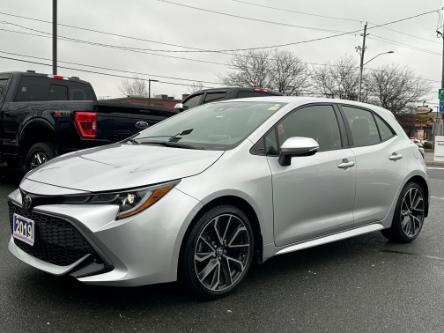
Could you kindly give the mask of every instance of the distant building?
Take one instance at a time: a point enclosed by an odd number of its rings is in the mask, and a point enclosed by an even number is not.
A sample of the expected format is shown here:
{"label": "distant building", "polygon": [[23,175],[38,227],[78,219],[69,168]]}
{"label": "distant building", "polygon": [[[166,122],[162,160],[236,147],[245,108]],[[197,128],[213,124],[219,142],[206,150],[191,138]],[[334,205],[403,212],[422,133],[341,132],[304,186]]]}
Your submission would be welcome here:
{"label": "distant building", "polygon": [[106,100],[114,103],[128,104],[145,106],[156,106],[164,108],[169,110],[173,110],[175,105],[181,101],[177,100],[173,97],[163,94],[161,95],[156,95],[150,99],[146,97],[142,96],[133,96],[131,95],[126,97],[110,99]]}

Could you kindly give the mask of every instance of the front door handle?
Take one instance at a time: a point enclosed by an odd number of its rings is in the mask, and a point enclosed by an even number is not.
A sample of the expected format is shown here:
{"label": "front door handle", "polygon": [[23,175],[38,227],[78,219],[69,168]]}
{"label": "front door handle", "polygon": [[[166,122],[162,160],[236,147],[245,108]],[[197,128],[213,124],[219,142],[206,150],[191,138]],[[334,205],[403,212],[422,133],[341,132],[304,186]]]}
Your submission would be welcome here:
{"label": "front door handle", "polygon": [[400,154],[394,153],[389,157],[390,160],[395,161],[402,159],[404,157]]}
{"label": "front door handle", "polygon": [[355,166],[355,162],[353,161],[349,161],[348,159],[344,159],[343,158],[342,163],[341,162],[338,166],[338,168],[345,169],[347,169],[351,167]]}

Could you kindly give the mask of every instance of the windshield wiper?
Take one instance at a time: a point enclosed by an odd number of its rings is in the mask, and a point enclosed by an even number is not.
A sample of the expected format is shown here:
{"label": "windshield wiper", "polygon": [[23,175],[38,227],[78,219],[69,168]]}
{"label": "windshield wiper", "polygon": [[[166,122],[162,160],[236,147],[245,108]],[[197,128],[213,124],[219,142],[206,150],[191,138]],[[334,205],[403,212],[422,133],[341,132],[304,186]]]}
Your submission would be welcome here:
{"label": "windshield wiper", "polygon": [[192,129],[187,129],[173,135],[161,135],[149,136],[137,138],[137,140],[141,140],[157,138],[169,138],[167,139],[171,142],[176,142],[180,140],[184,136],[189,134],[194,130]]}
{"label": "windshield wiper", "polygon": [[171,141],[160,141],[149,140],[140,142],[140,144],[149,144],[162,145],[164,146],[177,148],[190,149],[204,150],[204,147],[195,145],[177,142]]}

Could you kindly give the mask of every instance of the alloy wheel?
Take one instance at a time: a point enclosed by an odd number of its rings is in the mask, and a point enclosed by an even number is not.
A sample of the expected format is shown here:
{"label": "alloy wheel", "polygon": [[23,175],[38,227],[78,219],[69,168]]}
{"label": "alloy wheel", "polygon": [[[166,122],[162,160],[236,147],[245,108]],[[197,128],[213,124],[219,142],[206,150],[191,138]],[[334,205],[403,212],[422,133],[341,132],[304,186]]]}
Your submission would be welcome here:
{"label": "alloy wheel", "polygon": [[47,162],[48,159],[46,154],[44,152],[36,151],[32,156],[30,162],[30,168],[33,169]]}
{"label": "alloy wheel", "polygon": [[252,249],[252,244],[249,233],[244,221],[235,215],[231,214],[222,214],[210,220],[200,233],[195,246],[194,255],[194,265],[198,280],[207,289],[213,291],[222,291],[228,289],[236,284],[241,278],[245,272]]}
{"label": "alloy wheel", "polygon": [[425,208],[424,199],[422,193],[416,188],[410,188],[405,194],[402,200],[401,205],[401,225],[402,229],[406,236],[413,238],[418,234],[422,227],[424,220],[424,206]]}

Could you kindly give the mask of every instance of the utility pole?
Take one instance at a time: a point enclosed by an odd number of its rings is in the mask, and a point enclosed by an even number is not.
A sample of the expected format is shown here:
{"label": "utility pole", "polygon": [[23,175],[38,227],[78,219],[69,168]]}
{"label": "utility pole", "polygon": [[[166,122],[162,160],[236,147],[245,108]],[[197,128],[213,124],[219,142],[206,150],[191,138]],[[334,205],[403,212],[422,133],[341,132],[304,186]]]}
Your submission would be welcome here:
{"label": "utility pole", "polygon": [[150,106],[151,102],[151,82],[158,82],[158,80],[152,79],[148,79],[148,103]]}
{"label": "utility pole", "polygon": [[362,36],[363,36],[362,46],[360,54],[360,71],[359,86],[358,97],[358,101],[361,101],[362,97],[362,85],[363,75],[364,63],[366,46],[367,28],[368,23],[366,22],[364,26],[364,31]]}
{"label": "utility pole", "polygon": [[52,51],[53,55],[52,64],[52,73],[53,75],[57,75],[57,0],[53,0],[52,3],[53,4],[52,9],[53,13],[52,32]]}
{"label": "utility pole", "polygon": [[[444,87],[444,0],[441,9],[441,32],[438,27],[437,34],[437,35],[442,41],[442,72],[441,85],[441,89],[443,89]],[[442,119],[440,111],[440,105],[442,104],[441,95],[440,97],[439,106],[438,106],[434,129],[434,135],[442,135],[443,133],[443,128]]]}

